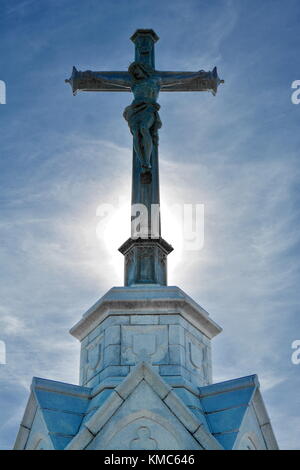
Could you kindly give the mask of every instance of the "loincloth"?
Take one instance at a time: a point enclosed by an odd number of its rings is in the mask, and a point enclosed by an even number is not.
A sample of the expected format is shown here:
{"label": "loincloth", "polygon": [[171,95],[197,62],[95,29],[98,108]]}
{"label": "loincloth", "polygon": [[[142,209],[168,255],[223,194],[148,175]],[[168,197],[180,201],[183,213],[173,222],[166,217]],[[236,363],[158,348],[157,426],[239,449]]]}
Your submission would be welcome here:
{"label": "loincloth", "polygon": [[157,130],[162,127],[162,123],[158,111],[160,108],[160,104],[156,103],[138,102],[140,103],[134,103],[126,107],[124,111],[123,115],[128,124],[131,130],[139,126],[151,113],[153,116],[153,124],[149,130],[153,136],[153,137],[157,137]]}

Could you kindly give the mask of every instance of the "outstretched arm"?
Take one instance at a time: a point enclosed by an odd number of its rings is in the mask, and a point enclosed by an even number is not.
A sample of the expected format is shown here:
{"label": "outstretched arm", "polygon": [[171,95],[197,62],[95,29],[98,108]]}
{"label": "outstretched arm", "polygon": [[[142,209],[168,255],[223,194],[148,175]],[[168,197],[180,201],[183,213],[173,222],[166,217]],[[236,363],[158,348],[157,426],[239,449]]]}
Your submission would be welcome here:
{"label": "outstretched arm", "polygon": [[217,91],[217,88],[220,83],[224,83],[224,81],[219,79],[216,67],[212,71],[206,72],[202,70],[197,72],[158,72],[161,79],[161,91],[211,91],[214,95]]}
{"label": "outstretched arm", "polygon": [[64,80],[68,83],[70,83],[74,95],[79,91],[131,91],[131,80],[130,76],[128,72],[98,72],[86,71],[82,72],[73,67],[72,75],[71,75],[70,79]]}

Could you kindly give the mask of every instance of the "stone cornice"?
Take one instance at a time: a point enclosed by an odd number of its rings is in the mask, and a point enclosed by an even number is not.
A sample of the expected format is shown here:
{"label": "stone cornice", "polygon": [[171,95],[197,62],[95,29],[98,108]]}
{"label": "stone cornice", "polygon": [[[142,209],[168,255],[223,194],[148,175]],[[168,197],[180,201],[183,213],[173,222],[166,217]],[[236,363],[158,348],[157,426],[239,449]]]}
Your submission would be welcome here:
{"label": "stone cornice", "polygon": [[123,315],[146,314],[170,315],[179,314],[186,320],[211,339],[222,331],[221,327],[211,320],[208,313],[179,288],[175,286],[134,286],[129,287],[115,287],[111,289],[85,313],[83,317],[70,331],[72,335],[81,340],[85,337],[102,322],[106,318],[111,315]]}

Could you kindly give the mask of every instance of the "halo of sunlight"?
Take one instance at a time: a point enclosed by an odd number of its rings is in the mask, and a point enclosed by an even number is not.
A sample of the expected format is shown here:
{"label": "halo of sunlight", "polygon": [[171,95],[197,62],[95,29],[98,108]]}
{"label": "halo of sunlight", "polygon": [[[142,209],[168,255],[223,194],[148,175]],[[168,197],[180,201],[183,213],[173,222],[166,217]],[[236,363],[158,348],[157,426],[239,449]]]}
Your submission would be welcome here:
{"label": "halo of sunlight", "polygon": [[[104,244],[105,252],[111,266],[115,273],[119,275],[123,270],[124,263],[122,255],[118,253],[118,249],[130,236],[130,205],[126,199],[120,198],[117,206],[110,204],[104,204],[99,206],[97,210],[97,215],[99,219],[96,229],[97,238]],[[170,255],[168,259],[168,271],[171,276],[178,264],[182,260],[183,242],[183,235],[181,215],[171,207],[166,204],[162,203],[161,207],[162,219],[162,235],[164,239],[173,246],[174,250]]]}

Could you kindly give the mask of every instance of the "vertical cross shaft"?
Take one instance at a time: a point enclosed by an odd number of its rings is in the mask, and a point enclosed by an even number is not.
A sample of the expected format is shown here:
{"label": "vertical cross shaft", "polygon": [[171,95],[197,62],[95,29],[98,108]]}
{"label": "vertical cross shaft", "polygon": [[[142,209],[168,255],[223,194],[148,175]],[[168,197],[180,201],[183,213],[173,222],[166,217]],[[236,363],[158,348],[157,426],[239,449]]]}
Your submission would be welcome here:
{"label": "vertical cross shaft", "polygon": [[[143,173],[139,158],[134,149],[133,150],[132,181],[132,221],[131,238],[126,241],[118,250],[125,256],[125,285],[140,284],[167,284],[167,256],[173,249],[166,241],[161,238],[160,209],[159,176],[158,149],[158,139],[154,139],[151,157],[151,172]],[[137,30],[131,38],[135,45],[135,62],[144,64],[154,69],[155,63],[154,44],[159,38],[153,30]],[[136,238],[134,231],[136,227],[133,219],[137,216],[141,219],[141,211],[144,207],[143,220],[146,212],[146,222],[142,230],[142,238]]]}
{"label": "vertical cross shaft", "polygon": [[[140,163],[139,158],[134,149],[133,150],[132,181],[132,202],[133,212],[139,205],[143,205],[147,209],[148,218],[147,223],[143,230],[147,237],[151,234],[154,236],[161,236],[161,231],[159,207],[160,203],[159,184],[158,144],[158,142],[154,142],[151,158],[151,163],[152,169],[150,174],[143,175]],[[154,69],[155,63],[154,44],[159,39],[155,32],[151,30],[137,30],[131,38],[135,45],[135,62],[142,63],[148,65]],[[135,229],[133,224],[131,236],[134,236],[133,229]],[[152,220],[156,216],[157,220]],[[152,230],[156,231],[155,235]]]}

